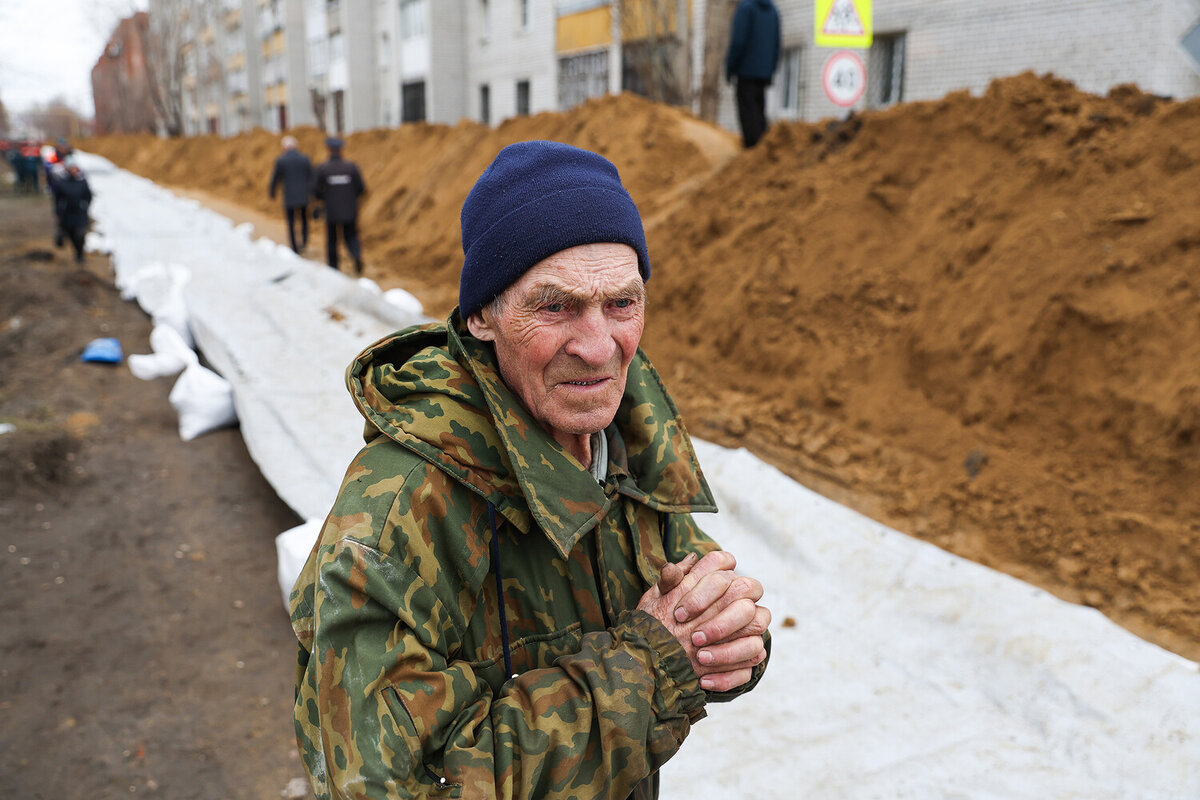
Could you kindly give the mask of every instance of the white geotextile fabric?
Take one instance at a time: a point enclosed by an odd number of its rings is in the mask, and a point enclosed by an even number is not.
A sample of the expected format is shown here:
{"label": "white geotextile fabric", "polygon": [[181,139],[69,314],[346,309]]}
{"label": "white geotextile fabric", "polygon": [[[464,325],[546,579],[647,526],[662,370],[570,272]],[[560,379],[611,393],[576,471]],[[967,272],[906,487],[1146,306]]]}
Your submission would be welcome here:
{"label": "white geotextile fabric", "polygon": [[[723,513],[700,518],[703,525],[769,588],[766,601],[775,614],[773,661],[759,689],[734,703],[713,706],[663,773],[664,798],[785,797],[867,799],[991,798],[1175,800],[1200,796],[1200,683],[1196,665],[1135,637],[1092,610],[1065,603],[1038,589],[886,528],[803,488],[746,453],[696,443]],[[192,330],[207,359],[232,383],[247,445],[273,487],[306,520],[324,517],[345,467],[360,445],[362,424],[346,397],[341,373],[361,346],[418,317],[342,276],[266,241],[251,242],[251,232],[93,157],[82,156],[97,197],[92,209],[120,274],[153,263],[183,263],[192,273],[184,294]],[[280,537],[280,581],[286,584],[316,531],[313,521]]]}
{"label": "white geotextile fabric", "polygon": [[362,443],[362,422],[353,409],[342,378],[347,364],[366,343],[421,319],[415,298],[402,309],[377,290],[367,292],[357,281],[317,263],[297,257],[291,250],[264,239],[253,240],[249,224],[235,226],[227,219],[92,155],[80,154],[95,196],[91,209],[98,228],[96,239],[112,254],[118,288],[155,283],[151,279],[162,274],[162,290],[147,292],[152,309],[169,308],[181,271],[187,271],[181,292],[186,308],[186,327],[211,366],[233,385],[236,411],[249,452],[282,499],[305,519],[326,515],[345,469]]}

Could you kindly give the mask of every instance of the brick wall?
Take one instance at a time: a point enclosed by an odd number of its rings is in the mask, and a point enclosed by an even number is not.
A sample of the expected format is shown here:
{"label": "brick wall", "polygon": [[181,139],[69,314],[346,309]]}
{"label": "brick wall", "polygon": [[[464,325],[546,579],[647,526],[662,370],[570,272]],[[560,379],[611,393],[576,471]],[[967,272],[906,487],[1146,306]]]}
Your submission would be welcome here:
{"label": "brick wall", "polygon": [[[904,100],[937,99],[954,90],[982,91],[992,79],[1031,70],[1040,74],[1050,72],[1070,80],[1085,90],[1102,94],[1117,84],[1134,83],[1149,92],[1183,98],[1200,94],[1200,79],[1177,43],[1200,15],[1200,0],[886,0],[875,0],[874,29],[877,34],[906,33]],[[784,44],[802,46],[799,117],[814,120],[846,113],[826,98],[820,81],[823,64],[834,49],[813,46],[814,0],[776,0],[782,19]],[[725,87],[718,122],[733,130],[738,130],[732,90]],[[773,91],[770,105],[773,119],[781,115]]]}

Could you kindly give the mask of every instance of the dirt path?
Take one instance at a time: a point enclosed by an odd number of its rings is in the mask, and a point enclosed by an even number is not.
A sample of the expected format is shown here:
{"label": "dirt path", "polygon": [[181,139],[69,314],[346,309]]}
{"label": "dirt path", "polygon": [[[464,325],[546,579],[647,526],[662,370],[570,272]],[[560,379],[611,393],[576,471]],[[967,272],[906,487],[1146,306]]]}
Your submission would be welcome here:
{"label": "dirt path", "polygon": [[16,428],[0,436],[0,562],[5,602],[0,609],[0,783],[5,797],[121,798],[136,797],[278,799],[292,780],[303,775],[290,730],[294,643],[275,577],[274,535],[298,522],[261,477],[235,428],[184,443],[167,397],[174,379],[143,383],[125,367],[81,363],[82,346],[95,337],[116,336],[127,353],[148,352],[149,321],[136,305],[119,299],[107,260],[93,255],[82,268],[50,243],[49,200],[0,195],[0,421]]}

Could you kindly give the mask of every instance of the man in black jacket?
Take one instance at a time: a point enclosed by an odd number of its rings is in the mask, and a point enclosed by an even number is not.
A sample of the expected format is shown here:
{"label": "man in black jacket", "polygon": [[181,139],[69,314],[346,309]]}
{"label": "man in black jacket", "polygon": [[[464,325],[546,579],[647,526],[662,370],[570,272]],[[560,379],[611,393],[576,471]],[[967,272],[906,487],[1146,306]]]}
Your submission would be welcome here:
{"label": "man in black jacket", "polygon": [[736,94],[739,117],[745,148],[753,147],[766,131],[765,96],[766,87],[770,85],[779,58],[781,34],[779,13],[772,0],[742,0],[735,11],[726,60],[726,77],[730,80],[736,79]]}
{"label": "man in black jacket", "polygon": [[90,222],[88,211],[92,197],[90,187],[80,168],[75,163],[67,163],[65,175],[55,181],[55,210],[58,217],[60,230],[64,232],[74,247],[77,263],[84,263],[84,242]]}
{"label": "man in black jacket", "polygon": [[[308,209],[309,193],[313,175],[313,169],[310,159],[297,149],[297,140],[291,136],[284,136],[281,142],[284,152],[276,159],[270,182],[269,195],[273,200],[278,186],[283,185],[283,200],[291,247],[297,254],[306,249],[308,238]],[[298,216],[301,228],[301,237],[298,244],[294,225]]]}
{"label": "man in black jacket", "polygon": [[362,275],[363,264],[357,230],[358,199],[366,192],[365,184],[357,165],[342,158],[343,142],[339,139],[330,137],[326,142],[330,158],[316,169],[312,195],[323,204],[326,223],[327,245],[327,262],[333,269],[338,269],[338,233],[339,229],[355,264],[356,274]]}

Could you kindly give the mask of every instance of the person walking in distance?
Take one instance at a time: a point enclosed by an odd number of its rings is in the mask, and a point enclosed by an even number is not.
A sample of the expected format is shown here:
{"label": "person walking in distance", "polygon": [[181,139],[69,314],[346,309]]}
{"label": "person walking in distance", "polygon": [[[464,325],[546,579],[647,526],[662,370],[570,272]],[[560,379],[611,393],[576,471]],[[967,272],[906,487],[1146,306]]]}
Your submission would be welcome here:
{"label": "person walking in distance", "polygon": [[84,250],[85,238],[90,223],[89,208],[92,197],[90,187],[79,166],[68,160],[65,169],[65,174],[55,181],[55,210],[58,218],[59,230],[70,240],[74,249],[76,263],[83,263],[85,259]]}
{"label": "person walking in distance", "polygon": [[[308,214],[309,192],[313,177],[313,169],[310,159],[298,149],[297,140],[289,135],[280,140],[284,152],[276,159],[270,180],[269,195],[274,200],[278,188],[282,186],[283,201],[290,244],[294,252],[300,253],[306,248],[308,239]],[[301,233],[299,243],[296,234],[297,217],[300,224]]]}
{"label": "person walking in distance", "polygon": [[726,76],[728,80],[736,80],[736,95],[739,119],[745,148],[753,147],[765,133],[767,126],[765,107],[765,93],[772,80],[779,59],[781,34],[779,13],[772,0],[741,0],[735,11],[726,59]]}
{"label": "person walking in distance", "polygon": [[[331,267],[338,270],[338,234],[339,230],[355,265],[356,274],[361,275],[364,269],[357,229],[358,200],[366,191],[366,187],[356,163],[345,160],[342,155],[344,144],[341,139],[331,137],[326,140],[329,156],[328,160],[317,168],[312,191],[314,198],[322,204],[326,223],[327,264]],[[319,207],[314,213],[315,218],[322,212]]]}

